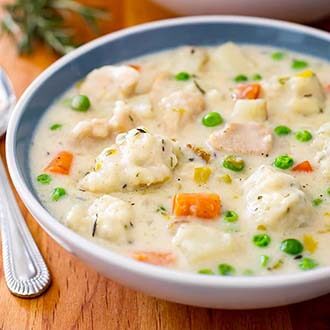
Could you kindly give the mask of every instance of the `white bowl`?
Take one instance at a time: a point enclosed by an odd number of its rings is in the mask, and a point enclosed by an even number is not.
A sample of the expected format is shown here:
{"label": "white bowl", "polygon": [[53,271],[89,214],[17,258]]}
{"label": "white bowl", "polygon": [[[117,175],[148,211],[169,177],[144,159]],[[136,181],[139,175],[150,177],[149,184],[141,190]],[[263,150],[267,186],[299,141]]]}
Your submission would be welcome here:
{"label": "white bowl", "polygon": [[34,129],[41,115],[54,99],[64,92],[75,81],[79,80],[94,67],[127,59],[146,53],[187,43],[194,44],[212,44],[224,42],[229,38],[235,42],[251,42],[289,48],[329,59],[330,49],[330,37],[327,33],[293,24],[264,19],[237,17],[209,17],[185,18],[156,22],[127,29],[105,36],[82,47],[57,61],[35,80],[20,99],[10,119],[6,143],[7,159],[11,176],[17,190],[27,207],[45,231],[69,252],[75,255],[104,275],[126,286],[160,298],[185,304],[209,307],[233,309],[259,308],[283,305],[308,299],[330,292],[330,268],[326,267],[306,272],[284,275],[261,277],[236,277],[204,276],[196,274],[180,272],[141,263],[115,253],[80,236],[59,222],[41,205],[32,186],[28,162],[28,149]]}
{"label": "white bowl", "polygon": [[276,1],[264,0],[184,0],[152,0],[155,2],[166,8],[183,15],[204,15],[208,14],[213,15],[217,14],[226,15],[240,15],[266,17],[287,20],[297,22],[310,22],[318,20],[330,14],[330,5],[329,0],[316,0],[312,1],[308,0],[278,0]]}

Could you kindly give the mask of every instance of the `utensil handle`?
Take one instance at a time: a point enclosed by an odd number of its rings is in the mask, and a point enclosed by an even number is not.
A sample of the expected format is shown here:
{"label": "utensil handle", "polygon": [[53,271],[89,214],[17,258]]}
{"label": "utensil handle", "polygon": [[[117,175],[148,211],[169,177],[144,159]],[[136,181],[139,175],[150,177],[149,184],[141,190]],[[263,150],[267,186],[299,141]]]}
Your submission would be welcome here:
{"label": "utensil handle", "polygon": [[13,192],[10,186],[2,160],[0,159],[0,215],[1,225],[2,247],[4,272],[6,283],[10,291],[15,295],[20,297],[29,298],[35,297],[43,293],[48,287],[50,283],[50,274],[43,258],[38,248],[31,235],[19,208]]}

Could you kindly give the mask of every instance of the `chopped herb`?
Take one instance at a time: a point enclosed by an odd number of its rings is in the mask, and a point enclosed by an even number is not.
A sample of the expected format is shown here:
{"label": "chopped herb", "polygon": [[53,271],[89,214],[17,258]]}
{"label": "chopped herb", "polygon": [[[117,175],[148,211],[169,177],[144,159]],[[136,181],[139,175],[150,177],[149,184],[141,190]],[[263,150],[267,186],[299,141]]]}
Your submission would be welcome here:
{"label": "chopped herb", "polygon": [[303,258],[298,264],[300,269],[304,271],[313,269],[314,268],[318,266],[318,263],[314,260],[310,258]]}
{"label": "chopped herb", "polygon": [[144,129],[140,128],[136,128],[137,131],[141,133],[147,133]]}
{"label": "chopped herb", "polygon": [[92,233],[92,237],[94,237],[96,232],[97,227],[98,215],[96,212],[95,220],[93,224]]}
{"label": "chopped herb", "polygon": [[323,199],[321,198],[317,198],[312,201],[312,205],[315,206],[315,207],[320,205],[321,203],[322,205]]}
{"label": "chopped herb", "polygon": [[327,192],[328,195],[330,195],[330,187],[329,187],[326,192]]}
{"label": "chopped herb", "polygon": [[261,255],[260,258],[260,263],[261,267],[266,267],[269,262],[270,258],[269,256],[265,255]]}
{"label": "chopped herb", "polygon": [[262,76],[259,74],[254,74],[251,78],[252,80],[257,81],[262,80]]}
{"label": "chopped herb", "polygon": [[240,82],[244,82],[248,81],[248,77],[246,75],[240,74],[241,75],[237,75],[234,79],[234,81],[238,83]]}
{"label": "chopped herb", "polygon": [[134,117],[133,119],[132,115],[129,114],[129,118],[133,123],[134,121]]}
{"label": "chopped herb", "polygon": [[206,95],[206,91],[199,85],[199,83],[195,80],[193,81],[196,87],[201,93],[202,94],[204,95],[205,93]]}
{"label": "chopped herb", "polygon": [[291,64],[291,68],[295,70],[298,70],[303,69],[307,67],[308,67],[308,63],[306,61],[302,60],[294,59]]}
{"label": "chopped herb", "polygon": [[54,124],[50,126],[50,130],[52,130],[52,131],[60,129],[62,126],[62,124],[54,123],[56,124]]}
{"label": "chopped herb", "polygon": [[127,188],[127,184],[125,184],[122,186],[122,190],[123,189]]}
{"label": "chopped herb", "polygon": [[274,131],[278,136],[282,136],[287,135],[291,133],[291,129],[289,127],[282,125],[278,125],[280,126],[275,127]]}
{"label": "chopped herb", "polygon": [[229,223],[235,222],[237,221],[239,217],[237,213],[235,211],[229,210],[224,213],[224,220],[227,222],[231,222]]}
{"label": "chopped herb", "polygon": [[300,131],[296,132],[295,136],[298,141],[303,142],[307,142],[311,140],[312,139],[312,135],[309,131],[305,130]]}
{"label": "chopped herb", "polygon": [[191,75],[189,73],[182,71],[184,72],[180,72],[175,75],[175,79],[179,81],[186,81],[190,79]]}
{"label": "chopped herb", "polygon": [[235,274],[235,270],[233,266],[223,263],[225,264],[219,264],[218,267],[218,271],[220,275],[225,276],[230,276]]}
{"label": "chopped herb", "polygon": [[41,175],[37,176],[37,180],[40,184],[47,185],[52,181],[51,176],[47,174],[39,174]]}
{"label": "chopped herb", "polygon": [[276,61],[280,61],[280,60],[284,59],[285,55],[283,52],[275,52],[271,54],[272,59]]}
{"label": "chopped herb", "polygon": [[278,78],[278,80],[279,84],[283,86],[284,84],[285,86],[285,83],[291,78],[287,77],[282,77]]}
{"label": "chopped herb", "polygon": [[254,235],[252,240],[255,245],[262,248],[265,247],[266,247],[271,243],[271,239],[269,235],[267,234],[256,234],[258,235]]}
{"label": "chopped herb", "polygon": [[286,169],[291,168],[294,162],[293,158],[287,155],[280,155],[282,156],[278,156],[274,161],[274,166],[281,169]]}
{"label": "chopped herb", "polygon": [[281,259],[280,259],[277,261],[271,266],[266,269],[269,271],[276,270],[280,268],[281,268],[284,263],[285,262]]}
{"label": "chopped herb", "polygon": [[199,274],[208,275],[213,275],[215,274],[211,269],[205,268],[207,269],[202,269],[198,271]]}
{"label": "chopped herb", "polygon": [[58,201],[58,200],[66,195],[66,192],[64,188],[60,187],[56,187],[53,191],[51,197],[53,201]]}

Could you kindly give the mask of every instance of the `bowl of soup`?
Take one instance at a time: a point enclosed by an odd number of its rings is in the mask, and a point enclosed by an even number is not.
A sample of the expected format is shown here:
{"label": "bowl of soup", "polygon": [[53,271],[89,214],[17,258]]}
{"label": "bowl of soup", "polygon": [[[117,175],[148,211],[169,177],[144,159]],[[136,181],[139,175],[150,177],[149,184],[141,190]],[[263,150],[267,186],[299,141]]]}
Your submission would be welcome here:
{"label": "bowl of soup", "polygon": [[75,255],[104,275],[124,285],[167,300],[198,306],[238,309],[277,306],[309,299],[330,292],[330,258],[329,253],[330,221],[330,77],[330,39],[327,33],[293,24],[266,19],[212,16],[176,19],[145,24],[108,35],[86,45],[57,61],[33,82],[19,101],[11,117],[7,137],[7,159],[15,187],[28,208],[45,231],[69,252]]}

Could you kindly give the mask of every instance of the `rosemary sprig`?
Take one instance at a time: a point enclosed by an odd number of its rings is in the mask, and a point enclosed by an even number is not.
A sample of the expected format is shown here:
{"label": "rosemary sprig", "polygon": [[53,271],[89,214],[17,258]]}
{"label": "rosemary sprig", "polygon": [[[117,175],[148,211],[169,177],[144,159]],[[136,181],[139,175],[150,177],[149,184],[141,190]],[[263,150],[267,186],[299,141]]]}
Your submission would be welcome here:
{"label": "rosemary sprig", "polygon": [[1,21],[1,30],[11,36],[15,41],[20,53],[31,53],[34,49],[35,42],[38,40],[46,44],[57,53],[61,55],[66,54],[78,45],[73,38],[74,32],[65,25],[64,16],[66,12],[72,12],[81,16],[89,27],[97,34],[98,30],[97,20],[106,18],[109,15],[101,9],[92,8],[72,0],[16,0],[12,3],[6,4],[4,6],[5,13]]}

